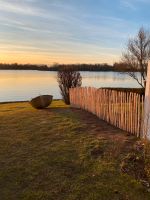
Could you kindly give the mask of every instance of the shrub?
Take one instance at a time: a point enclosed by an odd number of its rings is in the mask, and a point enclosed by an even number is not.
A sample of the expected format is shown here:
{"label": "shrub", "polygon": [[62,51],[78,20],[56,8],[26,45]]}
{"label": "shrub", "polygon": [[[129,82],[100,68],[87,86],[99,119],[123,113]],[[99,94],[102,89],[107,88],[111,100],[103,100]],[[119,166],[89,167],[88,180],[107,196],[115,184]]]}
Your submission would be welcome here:
{"label": "shrub", "polygon": [[61,93],[63,99],[66,104],[70,104],[69,91],[70,88],[79,87],[81,86],[82,82],[82,78],[79,71],[76,71],[72,69],[62,68],[64,69],[59,70],[57,74],[57,79]]}

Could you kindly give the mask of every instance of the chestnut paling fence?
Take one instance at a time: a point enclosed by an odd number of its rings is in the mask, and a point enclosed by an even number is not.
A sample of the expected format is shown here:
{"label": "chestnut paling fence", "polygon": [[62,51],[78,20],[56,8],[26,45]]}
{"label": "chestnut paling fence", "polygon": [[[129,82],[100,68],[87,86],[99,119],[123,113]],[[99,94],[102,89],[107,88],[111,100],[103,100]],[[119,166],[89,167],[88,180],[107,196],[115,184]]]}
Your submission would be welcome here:
{"label": "chestnut paling fence", "polygon": [[122,92],[114,90],[106,89],[98,89],[90,87],[79,87],[77,88],[71,88],[70,91],[70,102],[72,107],[75,107],[83,109],[90,112],[94,114],[98,117],[119,128],[137,136],[138,137],[140,137],[142,133],[143,120],[144,102],[144,95],[142,95],[130,92]]}

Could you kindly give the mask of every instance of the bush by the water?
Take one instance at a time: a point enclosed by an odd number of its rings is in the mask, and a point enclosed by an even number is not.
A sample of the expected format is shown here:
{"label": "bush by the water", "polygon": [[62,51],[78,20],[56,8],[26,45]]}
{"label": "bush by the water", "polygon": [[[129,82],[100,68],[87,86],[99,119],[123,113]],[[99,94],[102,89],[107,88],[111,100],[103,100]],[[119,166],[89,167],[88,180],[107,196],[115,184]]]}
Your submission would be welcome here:
{"label": "bush by the water", "polygon": [[58,71],[57,75],[57,79],[61,93],[63,99],[66,104],[70,104],[69,91],[70,88],[79,87],[81,86],[82,82],[82,78],[79,71],[76,71],[72,69],[63,68],[62,70]]}

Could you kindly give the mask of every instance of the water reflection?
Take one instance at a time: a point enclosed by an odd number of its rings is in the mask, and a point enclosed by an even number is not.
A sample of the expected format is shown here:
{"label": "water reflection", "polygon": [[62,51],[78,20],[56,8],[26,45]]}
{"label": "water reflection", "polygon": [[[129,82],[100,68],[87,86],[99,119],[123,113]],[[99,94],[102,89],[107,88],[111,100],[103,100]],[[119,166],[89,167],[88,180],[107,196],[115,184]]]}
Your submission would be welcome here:
{"label": "water reflection", "polygon": [[[61,98],[57,82],[57,73],[55,72],[38,71],[12,70],[0,70],[0,102],[9,101],[16,101],[29,100],[33,97],[37,95],[44,94],[51,94],[56,98]],[[102,87],[138,87],[138,84],[133,79],[126,75],[125,74],[109,72],[81,72],[82,78],[83,86],[91,86],[99,88]]]}

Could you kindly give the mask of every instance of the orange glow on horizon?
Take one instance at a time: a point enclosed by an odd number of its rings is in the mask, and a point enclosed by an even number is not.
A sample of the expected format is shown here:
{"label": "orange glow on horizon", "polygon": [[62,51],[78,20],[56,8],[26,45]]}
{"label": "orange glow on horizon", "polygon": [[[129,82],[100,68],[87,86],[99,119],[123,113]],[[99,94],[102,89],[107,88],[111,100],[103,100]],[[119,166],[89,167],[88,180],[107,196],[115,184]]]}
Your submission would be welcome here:
{"label": "orange glow on horizon", "polygon": [[12,64],[10,63],[27,64],[27,63],[34,64],[45,64],[62,63],[66,64],[77,63],[105,63],[112,64],[117,60],[119,60],[119,56],[111,55],[101,55],[98,57],[97,55],[93,56],[95,55],[88,56],[90,55],[78,55],[56,54],[56,53],[51,55],[51,53],[47,54],[49,53],[44,54],[42,51],[42,53],[38,52],[39,53],[29,52],[15,52],[11,51],[13,52],[9,52],[3,53],[5,52],[0,52],[0,63],[7,63]]}

